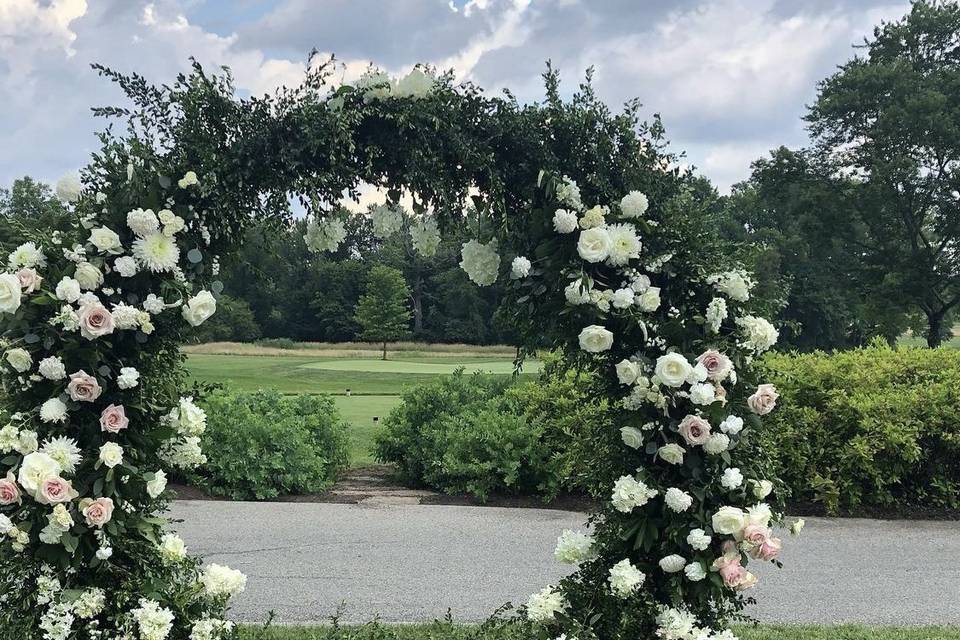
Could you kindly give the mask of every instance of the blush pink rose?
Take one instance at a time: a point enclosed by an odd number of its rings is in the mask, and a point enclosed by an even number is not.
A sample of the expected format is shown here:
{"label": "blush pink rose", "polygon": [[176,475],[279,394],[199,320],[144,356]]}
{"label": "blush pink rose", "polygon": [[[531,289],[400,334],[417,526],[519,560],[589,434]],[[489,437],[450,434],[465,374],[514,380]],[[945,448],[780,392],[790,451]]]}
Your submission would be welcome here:
{"label": "blush pink rose", "polygon": [[112,404],[103,410],[100,419],[100,423],[102,431],[116,434],[122,430],[128,428],[129,420],[125,414],[125,408],[121,405],[119,406]]}
{"label": "blush pink rose", "polygon": [[770,530],[766,527],[755,524],[750,524],[745,527],[742,534],[742,539],[755,548],[760,546],[767,538],[770,534]]}
{"label": "blush pink rose", "polygon": [[14,477],[12,473],[8,473],[7,477],[0,480],[0,506],[7,506],[15,503],[19,505],[22,501],[19,487],[17,485]]}
{"label": "blush pink rose", "polygon": [[55,504],[69,502],[80,495],[72,488],[71,482],[59,477],[52,477],[43,480],[37,492],[36,501],[42,504]]}
{"label": "blush pink rose", "polygon": [[112,314],[102,305],[96,302],[92,302],[82,306],[78,314],[79,318],[80,330],[82,336],[90,340],[112,333],[114,330],[114,320]]}
{"label": "blush pink rose", "polygon": [[710,435],[711,429],[709,422],[701,417],[693,415],[688,415],[679,423],[679,432],[688,444],[692,446],[704,444],[708,439]]}
{"label": "blush pink rose", "polygon": [[91,501],[82,509],[82,513],[88,525],[96,527],[102,527],[111,520],[114,507],[113,499],[102,497]]}
{"label": "blush pink rose", "polygon": [[16,275],[20,283],[20,285],[24,293],[32,293],[39,287],[43,279],[38,274],[34,268],[24,268],[17,271]]}
{"label": "blush pink rose", "polygon": [[91,376],[84,371],[82,370],[70,375],[70,381],[67,388],[70,398],[75,401],[92,402],[96,400],[100,395],[102,390],[95,377]]}
{"label": "blush pink rose", "polygon": [[782,541],[778,538],[768,536],[755,551],[757,558],[767,561],[775,560],[779,555],[782,549]]}
{"label": "blush pink rose", "polygon": [[770,384],[760,384],[755,393],[748,398],[747,402],[748,406],[752,412],[758,415],[765,415],[771,412],[775,407],[779,395],[774,385]]}
{"label": "blush pink rose", "polygon": [[707,372],[708,379],[717,382],[724,380],[732,370],[732,362],[727,356],[713,349],[706,351],[697,358],[697,362],[703,365]]}
{"label": "blush pink rose", "polygon": [[731,554],[717,558],[714,562],[714,569],[718,571],[726,586],[732,588],[737,588],[741,583],[747,574],[746,569],[741,565],[739,556]]}

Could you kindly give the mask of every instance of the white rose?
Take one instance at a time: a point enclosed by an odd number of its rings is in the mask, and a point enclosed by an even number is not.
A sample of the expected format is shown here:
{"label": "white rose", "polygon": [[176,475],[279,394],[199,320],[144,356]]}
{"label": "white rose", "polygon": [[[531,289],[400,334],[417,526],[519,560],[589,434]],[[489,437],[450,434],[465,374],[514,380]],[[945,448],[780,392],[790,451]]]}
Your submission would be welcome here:
{"label": "white rose", "polygon": [[182,178],[178,181],[178,185],[181,189],[185,189],[190,186],[198,184],[198,179],[197,174],[193,171],[187,171]]}
{"label": "white rose", "polygon": [[739,535],[746,523],[746,517],[744,513],[741,509],[730,506],[723,506],[712,517],[711,523],[714,531],[717,533],[727,535]]}
{"label": "white rose", "polygon": [[752,486],[752,494],[758,499],[764,499],[772,492],[773,488],[772,482],[768,480],[754,480],[751,482]]}
{"label": "white rose", "polygon": [[620,429],[622,441],[623,441],[625,445],[634,449],[639,449],[643,442],[643,436],[641,431],[635,427],[625,426]]}
{"label": "white rose", "polygon": [[121,276],[126,278],[133,277],[137,272],[137,267],[136,260],[130,256],[118,257],[114,262],[114,268]]}
{"label": "white rose", "polygon": [[152,498],[156,498],[163,493],[167,485],[167,479],[166,474],[161,470],[159,470],[154,473],[154,477],[146,483],[146,488],[148,495]]}
{"label": "white rose", "polygon": [[183,560],[186,556],[187,550],[184,541],[178,536],[174,534],[165,534],[161,539],[159,547],[162,558],[169,563],[175,563]]}
{"label": "white rose", "polygon": [[685,450],[680,445],[673,443],[669,443],[660,447],[657,452],[658,457],[669,464],[681,464],[683,461]]}
{"label": "white rose", "polygon": [[686,559],[679,555],[675,554],[671,554],[660,559],[659,565],[662,570],[667,573],[676,573],[682,571],[686,565]]}
{"label": "white rose", "polygon": [[703,529],[697,528],[692,530],[691,530],[686,539],[687,543],[695,550],[702,551],[707,549],[711,543],[711,537],[705,533]]}
{"label": "white rose", "polygon": [[703,580],[706,576],[706,572],[700,562],[691,562],[684,567],[684,572],[688,580],[695,582]]}
{"label": "white rose", "polygon": [[71,203],[78,200],[82,191],[82,186],[79,176],[76,172],[71,172],[62,176],[56,183],[55,190],[57,197],[62,201],[66,203]]}
{"label": "white rose", "polygon": [[620,383],[624,385],[632,385],[637,379],[640,373],[639,365],[638,364],[627,359],[624,359],[616,365],[616,372]]}
{"label": "white rose", "polygon": [[66,302],[71,303],[75,302],[80,298],[81,292],[80,283],[75,279],[65,276],[61,280],[57,285],[55,291],[57,298]]}
{"label": "white rose", "polygon": [[742,474],[739,469],[734,467],[725,469],[721,477],[720,483],[725,488],[729,490],[733,490],[741,486],[744,479]]}
{"label": "white rose", "polygon": [[588,262],[595,263],[604,261],[608,256],[612,245],[612,241],[608,231],[602,227],[594,227],[583,231],[580,234],[577,246],[578,252],[581,258]]}
{"label": "white rose", "polygon": [[660,307],[661,303],[660,293],[661,289],[658,287],[649,286],[637,297],[636,302],[641,311],[648,312],[656,311]]}
{"label": "white rose", "polygon": [[103,275],[99,269],[91,263],[85,261],[77,264],[74,277],[79,284],[81,289],[91,291],[96,290],[103,282]]}
{"label": "white rose", "polygon": [[39,452],[34,452],[26,455],[21,464],[18,474],[18,482],[25,492],[35,496],[44,480],[58,476],[61,471],[61,466],[47,454]]}
{"label": "white rose", "polygon": [[694,369],[682,354],[672,352],[658,357],[655,368],[655,374],[660,380],[664,384],[671,387],[679,387],[683,385]]}
{"label": "white rose", "polygon": [[746,516],[746,524],[752,524],[764,527],[769,527],[770,521],[772,518],[772,511],[768,504],[764,503],[759,503],[748,508]]}
{"label": "white rose", "polygon": [[512,261],[511,268],[511,279],[519,279],[527,277],[529,274],[532,266],[530,261],[526,257],[518,256]]}
{"label": "white rose", "polygon": [[28,371],[32,366],[33,362],[30,353],[20,347],[6,351],[5,357],[8,363],[17,371],[21,373]]}
{"label": "white rose", "polygon": [[106,227],[99,227],[91,230],[89,241],[92,244],[102,253],[119,253],[123,250],[118,234],[112,230]]}
{"label": "white rose", "polygon": [[0,313],[7,313],[11,314],[15,313],[20,306],[22,293],[20,280],[15,274],[7,273],[2,273],[0,276]]}
{"label": "white rose", "polygon": [[666,505],[673,511],[678,513],[688,510],[694,501],[691,495],[677,488],[672,488],[667,489],[664,498]]}
{"label": "white rose", "polygon": [[609,350],[612,346],[614,338],[612,332],[599,325],[591,325],[584,328],[579,335],[579,343],[581,348],[586,351],[592,353],[598,353]]}
{"label": "white rose", "polygon": [[113,442],[107,442],[99,448],[99,461],[109,468],[113,468],[122,463],[123,461],[123,450],[121,446]]}
{"label": "white rose", "polygon": [[191,325],[195,327],[200,325],[215,313],[216,309],[216,301],[210,292],[203,290],[188,300],[187,304],[182,307],[182,317]]}
{"label": "white rose", "polygon": [[568,211],[564,209],[557,209],[554,215],[553,220],[554,230],[558,233],[565,234],[570,233],[576,230],[578,225],[578,219],[576,213]]}
{"label": "white rose", "polygon": [[727,450],[730,443],[730,439],[726,434],[720,433],[712,433],[707,440],[702,446],[705,452],[712,455],[717,455]]}

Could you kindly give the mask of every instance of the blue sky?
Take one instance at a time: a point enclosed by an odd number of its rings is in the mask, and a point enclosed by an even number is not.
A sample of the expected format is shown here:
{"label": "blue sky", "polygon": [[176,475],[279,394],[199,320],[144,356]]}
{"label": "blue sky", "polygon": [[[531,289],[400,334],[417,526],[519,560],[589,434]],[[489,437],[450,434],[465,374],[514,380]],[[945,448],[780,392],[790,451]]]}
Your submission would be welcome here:
{"label": "blue sky", "polygon": [[807,138],[800,117],[815,95],[816,83],[853,55],[853,44],[861,42],[879,21],[899,18],[909,9],[908,3],[872,0],[189,0],[0,0],[0,186],[25,173],[51,182],[64,172],[82,166],[97,143],[93,133],[103,125],[89,114],[89,106],[117,103],[117,91],[88,68],[93,61],[124,71],[136,71],[157,82],[167,82],[187,66],[191,54],[207,65],[230,65],[242,92],[263,93],[300,80],[306,53],[312,48],[338,55],[347,81],[372,62],[393,73],[402,73],[419,61],[441,66],[494,92],[508,87],[523,101],[541,99],[540,74],[550,58],[571,88],[592,64],[598,93],[612,106],[639,96],[647,114],[661,113],[675,151],[686,151],[688,161],[723,189],[748,175],[750,162],[778,145],[802,146]]}

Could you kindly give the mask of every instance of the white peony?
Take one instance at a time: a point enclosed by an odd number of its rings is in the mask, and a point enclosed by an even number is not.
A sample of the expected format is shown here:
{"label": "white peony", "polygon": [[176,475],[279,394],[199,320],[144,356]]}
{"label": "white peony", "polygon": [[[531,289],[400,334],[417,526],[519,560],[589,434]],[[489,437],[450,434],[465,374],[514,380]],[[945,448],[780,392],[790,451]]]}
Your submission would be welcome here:
{"label": "white peony", "polygon": [[207,593],[212,596],[234,596],[244,591],[247,579],[243,573],[211,562],[204,570],[199,580]]}
{"label": "white peony", "polygon": [[47,454],[35,451],[25,456],[20,467],[17,478],[19,484],[29,495],[36,495],[43,481],[58,476],[62,470],[60,465]]}
{"label": "white peony", "polygon": [[113,468],[123,463],[123,450],[121,446],[113,442],[108,442],[99,447],[99,461],[109,468]]}
{"label": "white peony", "polygon": [[379,238],[384,239],[388,238],[400,230],[403,223],[403,218],[402,211],[398,205],[388,204],[384,204],[371,207],[371,215],[374,235]]}
{"label": "white peony", "polygon": [[688,493],[674,487],[670,487],[665,493],[664,500],[667,506],[673,511],[678,513],[683,512],[690,508],[693,502],[692,496]]}
{"label": "white peony", "polygon": [[746,523],[746,515],[740,508],[729,506],[722,506],[712,517],[711,522],[713,530],[717,533],[725,535],[739,535]]}
{"label": "white peony", "polygon": [[594,556],[593,549],[594,539],[590,536],[579,531],[564,530],[558,538],[554,554],[557,561],[566,564],[576,564]]}
{"label": "white peony", "polygon": [[137,239],[133,244],[133,254],[139,265],[154,272],[172,271],[177,265],[180,257],[180,251],[174,239],[160,232],[155,232]]}
{"label": "white peony", "polygon": [[609,571],[609,575],[608,579],[612,593],[616,596],[622,598],[628,597],[636,591],[645,579],[645,575],[635,566],[631,563],[629,559],[624,559],[613,566]]}
{"label": "white peony", "polygon": [[117,273],[126,278],[133,277],[137,272],[137,264],[134,258],[130,256],[124,256],[117,258],[114,262],[114,268]]}
{"label": "white peony", "polygon": [[702,551],[707,549],[711,543],[711,537],[705,533],[703,529],[697,528],[690,531],[686,539],[687,543],[695,550]]}
{"label": "white peony", "polygon": [[55,186],[55,193],[60,200],[66,203],[71,203],[76,202],[79,198],[83,189],[79,176],[76,172],[69,172],[61,177],[57,182]]}
{"label": "white peony", "polygon": [[566,234],[571,233],[577,229],[578,225],[578,218],[575,212],[571,212],[564,209],[557,209],[553,218],[553,225],[554,229],[557,233]]}
{"label": "white peony", "polygon": [[744,478],[738,467],[734,467],[725,469],[721,477],[720,482],[723,487],[729,490],[735,490],[743,484]]}
{"label": "white peony", "polygon": [[127,226],[133,231],[135,235],[142,238],[159,232],[160,228],[160,224],[156,214],[150,209],[143,210],[139,208],[130,211],[127,215]]}
{"label": "white peony", "polygon": [[432,218],[428,218],[411,225],[410,230],[411,242],[414,249],[419,255],[426,257],[430,257],[435,256],[441,240],[439,230],[436,221]]}
{"label": "white peony", "polygon": [[511,279],[519,279],[527,277],[529,275],[532,265],[529,259],[522,256],[518,256],[511,262]]}
{"label": "white peony", "polygon": [[33,363],[32,358],[29,352],[22,348],[9,349],[5,354],[5,358],[12,368],[18,372],[23,373],[27,371],[31,368]]}
{"label": "white peony", "polygon": [[120,370],[120,374],[117,378],[117,384],[120,389],[128,389],[136,387],[138,385],[139,373],[134,367],[122,367]]}
{"label": "white peony", "polygon": [[564,611],[567,607],[567,603],[561,593],[555,590],[551,587],[546,587],[539,592],[531,595],[526,605],[528,618],[532,621],[537,622],[544,622],[553,619],[557,613]]}
{"label": "white peony", "polygon": [[20,280],[15,274],[7,273],[2,273],[0,276],[0,313],[15,313],[20,306],[22,293]]}
{"label": "white peony", "polygon": [[770,322],[761,317],[749,315],[737,319],[736,323],[741,330],[744,336],[742,344],[751,349],[757,353],[761,353],[772,347],[777,341],[779,336],[777,331]]}
{"label": "white peony", "polygon": [[612,246],[612,239],[606,228],[602,227],[595,227],[585,230],[580,233],[577,245],[578,255],[587,262],[596,263],[606,260],[610,254]]}
{"label": "white peony", "polygon": [[663,571],[667,573],[676,573],[684,570],[687,563],[685,558],[677,554],[671,554],[660,559],[658,564]]}
{"label": "white peony", "polygon": [[620,428],[621,438],[625,445],[634,449],[639,449],[643,442],[643,434],[639,429],[630,426],[626,426]]}
{"label": "white peony", "polygon": [[610,240],[609,254],[606,262],[613,266],[622,266],[628,264],[630,260],[638,259],[641,248],[641,243],[633,224],[624,223],[611,225],[607,229]]}
{"label": "white peony", "polygon": [[624,385],[631,385],[635,383],[640,373],[640,366],[638,363],[625,359],[616,364],[616,372],[619,382]]}
{"label": "white peony", "polygon": [[758,499],[765,499],[773,490],[773,485],[771,481],[767,480],[753,480],[751,483],[753,495]]}
{"label": "white peony", "polygon": [[719,429],[724,433],[731,435],[736,435],[744,428],[744,419],[734,415],[728,415],[719,425]]}
{"label": "white peony", "polygon": [[114,231],[106,227],[99,227],[91,230],[88,241],[95,246],[100,253],[104,253],[117,254],[122,252],[122,245],[118,234]]}
{"label": "white peony", "polygon": [[488,286],[494,283],[497,279],[500,263],[500,257],[497,251],[497,243],[495,239],[485,244],[475,240],[470,240],[462,245],[461,258],[459,265],[473,282],[481,286]]}
{"label": "white peony", "polygon": [[621,216],[628,218],[639,218],[647,211],[649,203],[646,195],[639,191],[631,191],[621,199],[620,204]]}
{"label": "white peony", "polygon": [[707,575],[705,570],[700,562],[691,562],[684,567],[684,572],[688,580],[695,582],[703,580]]}
{"label": "white peony", "polygon": [[635,477],[626,475],[620,477],[615,483],[612,492],[611,499],[611,503],[615,509],[623,513],[629,513],[636,507],[645,505],[651,498],[656,496],[658,492],[648,487],[645,483],[638,481]]}
{"label": "white peony", "polygon": [[195,327],[200,325],[214,314],[217,308],[216,301],[212,293],[208,291],[204,290],[190,298],[182,308],[181,312],[183,317],[190,325]]}
{"label": "white peony", "polygon": [[602,326],[598,325],[589,325],[582,330],[578,336],[580,348],[590,353],[598,353],[606,351],[612,347],[614,339],[613,333]]}
{"label": "white peony", "polygon": [[655,367],[655,375],[664,384],[671,387],[679,387],[684,384],[693,371],[693,367],[684,356],[676,352],[672,352],[658,357]]}
{"label": "white peony", "polygon": [[660,288],[650,286],[637,296],[636,302],[641,311],[648,312],[656,311],[661,306]]}
{"label": "white peony", "polygon": [[40,374],[46,379],[56,381],[66,377],[66,369],[61,359],[56,356],[49,356],[40,361],[38,368]]}
{"label": "white peony", "polygon": [[154,474],[152,479],[146,483],[146,488],[148,495],[152,498],[156,498],[160,496],[166,488],[167,484],[167,477],[164,471],[158,469]]}
{"label": "white peony", "polygon": [[77,264],[75,271],[74,278],[79,283],[81,290],[93,291],[99,288],[103,283],[104,277],[101,271],[95,266],[89,262],[84,261]]}
{"label": "white peony", "polygon": [[47,400],[41,405],[39,414],[42,422],[47,423],[61,423],[66,421],[67,415],[67,407],[65,403],[56,397]]}

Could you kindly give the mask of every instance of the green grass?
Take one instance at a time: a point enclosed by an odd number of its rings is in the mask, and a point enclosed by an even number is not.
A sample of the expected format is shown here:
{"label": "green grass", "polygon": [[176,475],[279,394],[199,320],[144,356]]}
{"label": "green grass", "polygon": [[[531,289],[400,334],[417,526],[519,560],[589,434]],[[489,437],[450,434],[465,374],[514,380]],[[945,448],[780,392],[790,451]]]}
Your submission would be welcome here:
{"label": "green grass", "polygon": [[392,408],[400,404],[400,396],[380,395],[377,396],[339,396],[335,397],[336,404],[342,416],[351,426],[349,437],[349,464],[354,467],[372,464],[375,462],[372,451],[375,434],[380,427],[378,423],[373,422],[374,415],[382,421]]}
{"label": "green grass", "polygon": [[[329,626],[311,627],[272,627],[265,631],[249,627],[241,628],[241,640],[520,640],[526,637],[518,630],[506,625],[486,628],[437,622],[425,625],[388,625],[372,623],[365,625],[334,628]],[[960,640],[960,627],[874,627],[859,625],[821,626],[776,625],[761,625],[757,627],[740,626],[733,629],[741,640]]]}

